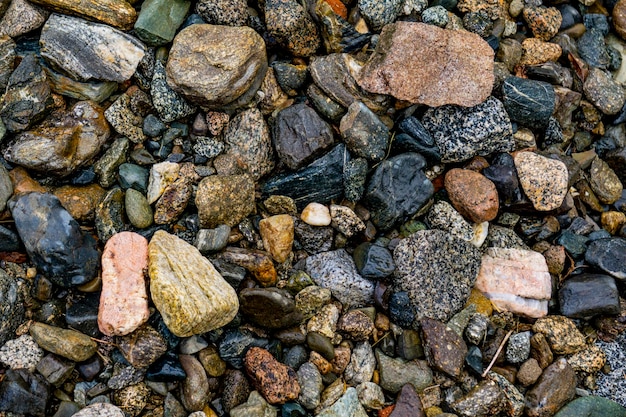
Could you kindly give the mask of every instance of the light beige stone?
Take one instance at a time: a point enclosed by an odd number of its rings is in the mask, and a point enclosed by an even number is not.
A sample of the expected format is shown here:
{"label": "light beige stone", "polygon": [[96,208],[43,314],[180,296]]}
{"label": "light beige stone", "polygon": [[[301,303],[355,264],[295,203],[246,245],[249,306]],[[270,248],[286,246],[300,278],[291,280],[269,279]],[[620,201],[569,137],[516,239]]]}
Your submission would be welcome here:
{"label": "light beige stone", "polygon": [[165,189],[177,179],[180,169],[180,165],[176,163],[166,161],[153,165],[150,171],[148,188],[147,193],[147,197],[149,204],[155,203],[163,193]]}
{"label": "light beige stone", "polygon": [[270,252],[275,261],[279,263],[285,262],[291,252],[294,239],[294,222],[292,216],[285,214],[277,215],[264,219],[259,222],[259,229],[265,249]]}
{"label": "light beige stone", "polygon": [[537,211],[550,211],[560,207],[568,190],[568,170],[564,163],[558,160],[547,158],[532,152],[518,152],[514,157],[514,161],[523,191],[530,200]]}
{"label": "light beige stone", "polygon": [[102,256],[102,290],[98,315],[98,325],[101,332],[109,336],[122,336],[131,333],[148,320],[149,316],[148,301],[145,277],[148,265],[148,241],[142,236],[133,232],[122,232],[114,235],[107,241]]}
{"label": "light beige stone", "polygon": [[207,258],[203,257],[197,249],[179,238],[159,229],[154,235],[148,246],[149,260],[150,290],[153,302],[163,318],[166,325],[176,336],[183,337],[205,333],[228,324],[235,316],[239,308],[239,304],[236,292],[223,278]]}
{"label": "light beige stone", "polygon": [[327,226],[331,224],[331,216],[328,207],[322,204],[313,202],[308,204],[303,210],[301,214],[301,220],[308,224],[312,226]]}

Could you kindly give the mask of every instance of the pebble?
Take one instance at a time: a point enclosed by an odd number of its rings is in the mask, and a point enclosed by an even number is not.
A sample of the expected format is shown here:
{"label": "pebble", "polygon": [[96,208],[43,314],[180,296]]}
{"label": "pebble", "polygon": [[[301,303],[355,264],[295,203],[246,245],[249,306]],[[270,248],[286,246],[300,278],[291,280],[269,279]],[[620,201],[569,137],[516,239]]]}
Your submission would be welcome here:
{"label": "pebble", "polygon": [[349,362],[344,371],[344,375],[345,381],[348,385],[355,386],[365,382],[371,381],[375,371],[377,359],[371,345],[366,341],[362,342],[358,342],[352,350]]}
{"label": "pebble", "polygon": [[597,346],[593,345],[570,356],[567,360],[571,367],[577,372],[582,372],[590,374],[598,373],[606,364],[606,355],[602,349]]}
{"label": "pebble", "polygon": [[[65,287],[80,285],[90,281],[96,276],[99,265],[99,257],[96,247],[96,242],[90,235],[82,231],[79,225],[61,205],[58,199],[52,195],[33,192],[20,195],[10,201],[9,206],[19,234],[31,259],[40,271],[56,284]],[[42,216],[32,216],[33,213],[40,213]]]}
{"label": "pebble", "polygon": [[121,417],[125,416],[124,412],[118,407],[112,404],[103,402],[100,402],[89,405],[72,415],[74,417]]}
{"label": "pebble", "polygon": [[353,257],[357,270],[361,276],[370,279],[376,280],[384,278],[392,274],[395,269],[395,264],[391,252],[385,247],[366,242],[357,246],[354,251]]}
{"label": "pebble", "polygon": [[[264,42],[250,27],[237,27],[196,24],[187,27],[178,33],[174,39],[166,67],[167,78],[170,86],[192,103],[208,108],[217,109],[225,107],[236,108],[247,104],[254,96],[261,84],[267,70],[267,61]],[[225,55],[218,52],[226,48],[235,52]]]}
{"label": "pebble", "polygon": [[[152,103],[159,116],[161,124],[157,123],[149,129],[151,132],[145,132],[146,124],[144,118],[144,133],[152,137],[156,137],[163,132],[157,133],[160,130],[166,130],[162,122],[168,123],[188,116],[194,113],[196,109],[193,105],[189,104],[182,96],[171,88],[167,82],[165,66],[159,59],[154,63],[154,69],[150,89],[150,94],[152,99]],[[181,0],[171,4],[182,4]],[[161,129],[154,129],[159,126]]]}
{"label": "pebble", "polygon": [[97,344],[89,337],[79,332],[72,330],[67,330],[41,323],[33,323],[30,328],[30,334],[39,346],[43,349],[68,359],[78,362],[85,361],[95,354],[97,349]]}
{"label": "pebble", "polygon": [[623,185],[615,173],[606,162],[597,157],[593,161],[589,172],[590,176],[589,183],[594,193],[602,203],[609,204],[615,203],[621,196],[623,189]]}
{"label": "pebble", "polygon": [[21,289],[21,285],[19,279],[10,275],[4,270],[0,268],[0,343],[4,345],[10,339],[14,338],[16,329],[25,321],[25,295]]}
{"label": "pebble", "polygon": [[570,354],[575,353],[584,348],[586,344],[585,339],[572,320],[563,316],[552,315],[542,318],[536,321],[532,328],[534,332],[543,334],[549,344],[552,351],[556,354]]}
{"label": "pebble", "polygon": [[547,41],[557,34],[562,22],[562,16],[558,9],[553,7],[533,6],[529,6],[523,8],[523,16],[534,36],[542,40]]}
{"label": "pebble", "polygon": [[153,212],[146,197],[140,192],[131,188],[125,191],[125,200],[124,205],[129,222],[135,227],[139,229],[143,229],[149,227],[153,222]]}
{"label": "pebble", "polygon": [[359,0],[357,5],[360,12],[374,31],[379,31],[386,25],[394,22],[400,13],[403,6],[403,2],[399,0],[391,0],[380,2],[369,0]]}
{"label": "pebble", "polygon": [[460,162],[470,159],[476,155],[485,156],[495,152],[504,152],[512,150],[514,145],[511,121],[501,101],[494,97],[488,97],[485,101],[472,107],[464,107],[448,105],[429,109],[425,112],[422,122],[427,131],[432,135],[441,154],[441,161],[445,163],[450,162]]}
{"label": "pebble", "polygon": [[155,224],[167,224],[172,222],[179,218],[186,208],[192,196],[192,187],[187,178],[181,176],[166,188],[161,196],[155,205],[154,214],[154,220]]}
{"label": "pebble", "polygon": [[118,339],[118,348],[122,354],[131,365],[137,368],[145,368],[151,365],[167,351],[167,344],[163,337],[153,328],[147,325],[141,327],[129,334]]}
{"label": "pebble", "polygon": [[288,401],[297,399],[300,393],[300,387],[295,371],[277,361],[267,350],[257,347],[251,347],[245,355],[244,363],[247,375],[250,377],[253,385],[263,396],[270,404],[283,404]]}
{"label": "pebble", "polygon": [[[473,242],[475,239],[475,228],[467,221],[463,218],[459,212],[455,210],[453,206],[444,201],[439,201],[432,206],[427,216],[428,222],[431,228],[444,231],[455,237],[468,242]],[[480,245],[476,245],[475,246],[480,247]]]}
{"label": "pebble", "polygon": [[312,226],[327,226],[331,224],[332,219],[330,213],[329,208],[323,204],[312,202],[307,205],[302,211],[300,217],[302,221]]}
{"label": "pebble", "polygon": [[449,22],[448,12],[443,6],[437,5],[438,6],[429,7],[422,12],[422,22],[427,24],[436,26],[444,29]]}
{"label": "pebble", "polygon": [[249,396],[246,402],[235,407],[230,410],[230,417],[276,417],[278,410],[274,407],[268,404],[262,396],[256,391],[252,391]]}
{"label": "pebble", "polygon": [[106,119],[117,132],[126,136],[134,143],[141,143],[145,141],[146,137],[143,132],[143,118],[138,114],[133,111],[131,101],[132,101],[132,87],[121,95],[109,106],[105,112]]}
{"label": "pebble", "polygon": [[51,14],[44,9],[25,0],[10,1],[4,12],[4,15],[0,21],[0,36],[7,35],[14,39],[18,37],[41,27]]}
{"label": "pebble", "polygon": [[115,182],[118,168],[126,159],[126,154],[128,150],[130,142],[128,139],[123,137],[115,140],[102,156],[93,166],[94,171],[99,177],[99,183],[102,187],[107,188],[111,187]]}
{"label": "pebble", "polygon": [[503,394],[496,382],[490,380],[486,380],[479,383],[460,399],[450,405],[457,415],[469,417],[478,416],[497,415],[503,408]]}
{"label": "pebble", "polygon": [[626,239],[622,238],[609,238],[605,239],[599,239],[591,242],[585,254],[585,258],[588,263],[598,268],[616,278],[620,280],[626,279]]}
{"label": "pebble", "polygon": [[364,158],[356,158],[347,162],[344,171],[344,192],[345,198],[349,201],[354,202],[358,201],[362,198],[365,191],[365,186],[369,169],[367,160]]}
{"label": "pebble", "polygon": [[310,362],[306,362],[297,370],[297,377],[301,388],[298,401],[301,405],[307,409],[312,410],[316,408],[320,402],[320,396],[324,386],[322,380],[322,376],[315,365]]}
{"label": "pebble", "polygon": [[535,383],[540,376],[542,372],[542,370],[538,363],[536,359],[530,358],[521,365],[519,369],[517,374],[517,378],[519,382],[522,386],[527,387]]}
{"label": "pebble", "polygon": [[349,387],[341,397],[329,407],[324,409],[316,415],[319,417],[341,417],[345,416],[356,417],[366,417],[367,414],[361,405],[359,401],[357,390],[353,387]]}
{"label": "pebble", "polygon": [[493,183],[482,175],[473,171],[462,169],[452,169],[446,173],[445,180],[445,187],[452,203],[459,212],[474,223],[480,223],[493,220],[497,216],[499,207],[497,190]]}
{"label": "pebble", "polygon": [[203,254],[219,251],[226,247],[232,229],[226,225],[220,225],[213,229],[201,229],[198,231],[194,245]]}
{"label": "pebble", "polygon": [[552,290],[551,279],[545,259],[541,254],[533,251],[518,249],[489,248],[482,257],[481,266],[476,282],[476,288],[485,294],[496,307],[522,315],[535,318],[546,316],[548,310],[548,302],[551,298]]}
{"label": "pebble", "polygon": [[596,396],[584,396],[576,399],[563,407],[555,415],[555,417],[571,417],[586,416],[601,415],[618,417],[622,417],[626,416],[626,408],[625,408],[614,402],[604,398]]}
{"label": "pebble", "polygon": [[[607,50],[604,38],[605,34],[594,28],[588,28],[577,41],[578,51],[582,59],[595,69],[595,68],[606,69],[609,64],[610,60],[609,54]],[[586,14],[585,17],[590,16]]]}
{"label": "pebble", "polygon": [[241,0],[200,0],[196,5],[196,12],[208,23],[217,25],[242,26],[246,24],[248,20],[248,14],[246,2]]}
{"label": "pebble", "polygon": [[285,262],[291,253],[292,246],[294,239],[294,220],[289,214],[281,214],[262,219],[259,223],[259,231],[263,240],[263,244],[265,248],[272,256],[276,262],[281,263]]}
{"label": "pebble", "polygon": [[512,121],[528,126],[546,126],[550,117],[554,111],[555,107],[555,95],[552,86],[548,83],[516,77],[507,77],[502,84],[502,101],[504,106]]}
{"label": "pebble", "polygon": [[618,292],[614,279],[608,275],[584,273],[570,278],[564,282],[559,291],[559,302],[561,310],[561,314],[570,318],[585,318],[594,316],[600,314],[619,314],[620,310]]}
{"label": "pebble", "polygon": [[219,257],[227,262],[240,266],[251,272],[254,278],[264,287],[273,286],[277,280],[277,272],[272,261],[270,256],[266,252],[254,250],[248,250],[241,248],[229,247],[220,253]]}
{"label": "pebble", "polygon": [[247,288],[242,290],[239,294],[241,312],[245,315],[252,321],[264,327],[275,329],[286,328],[298,324],[303,318],[293,298],[288,291],[276,288]]}
{"label": "pebble", "polygon": [[411,308],[415,314],[414,326],[417,326],[417,321],[424,317],[447,320],[460,311],[467,299],[474,284],[480,265],[480,255],[478,250],[470,244],[442,231],[434,230],[416,232],[408,238],[402,240],[394,250],[394,260],[397,268],[392,278],[393,287],[396,292],[407,291],[410,300]]}
{"label": "pebble", "polygon": [[531,201],[535,209],[539,211],[548,211],[553,210],[561,206],[568,190],[568,173],[567,168],[563,162],[553,159],[548,158],[532,152],[518,152],[514,158],[515,166],[519,177],[519,181],[523,189],[525,194]]}
{"label": "pebble", "polygon": [[6,366],[11,369],[26,369],[30,372],[34,372],[38,364],[43,357],[44,353],[31,336],[25,333],[16,339],[8,340],[0,349],[0,361]]}
{"label": "pebble", "polygon": [[179,238],[164,231],[156,231],[148,246],[149,260],[150,290],[153,302],[162,315],[169,330],[179,337],[185,337],[206,332],[223,326],[232,320],[238,310],[239,305],[235,291],[222,277],[208,260],[202,256],[197,249]]}
{"label": "pebble", "polygon": [[359,341],[368,340],[370,336],[375,330],[373,321],[362,311],[357,310],[352,310],[342,315],[337,323],[337,330],[346,335],[349,340]]}
{"label": "pebble", "polygon": [[46,416],[46,407],[49,397],[49,389],[48,385],[42,377],[36,374],[32,374],[25,369],[19,369],[15,370],[9,369],[6,372],[0,386],[0,409],[5,410],[11,410],[12,413],[21,414],[30,414],[38,417],[42,417]]}
{"label": "pebble", "polygon": [[532,417],[546,415],[554,415],[561,407],[574,398],[576,385],[576,373],[569,365],[565,359],[561,358],[545,369],[538,381],[526,394],[527,410],[528,415]]}
{"label": "pebble", "polygon": [[354,211],[348,207],[340,205],[330,204],[331,224],[333,228],[334,228],[344,235],[349,238],[356,234],[364,231],[366,227],[362,220],[358,217]]}
{"label": "pebble", "polygon": [[202,365],[193,355],[179,355],[180,361],[187,377],[182,383],[181,392],[181,401],[185,409],[192,411],[201,411],[209,400],[210,396],[210,390],[208,378]]}
{"label": "pebble", "polygon": [[559,45],[554,43],[541,41],[540,39],[534,38],[527,38],[521,43],[522,51],[522,55],[518,65],[536,65],[543,64],[547,62],[556,62],[562,54],[562,49]]}
{"label": "pebble", "polygon": [[85,186],[76,186],[68,185],[57,188],[53,194],[60,200],[61,204],[70,214],[74,219],[81,223],[89,222],[94,220],[95,212],[97,206],[106,191],[96,184],[92,184]]}
{"label": "pebble", "polygon": [[355,101],[348,107],[348,111],[342,118],[339,126],[342,138],[346,145],[347,149],[357,157],[361,157],[373,162],[379,162],[385,157],[387,150],[390,137],[390,133],[387,127],[363,102]]}
{"label": "pebble", "polygon": [[236,225],[242,220],[255,210],[254,199],[254,184],[251,178],[246,175],[232,175],[226,176],[218,175],[214,175],[203,179],[199,184],[195,199],[195,203],[197,207],[200,220],[200,226],[204,228],[212,228],[220,225],[225,224],[231,227]]}
{"label": "pebble", "polygon": [[296,309],[302,314],[304,318],[311,318],[323,307],[331,301],[331,290],[314,285],[309,285],[297,293],[295,297]]}
{"label": "pebble", "polygon": [[[140,12],[134,25],[134,30],[138,37],[148,44],[157,46],[166,44],[172,41],[177,30],[183,22],[190,6],[190,2],[183,0],[178,0],[173,2],[158,0],[151,0],[143,3]],[[167,19],[162,18],[167,15]]]}
{"label": "pebble", "polygon": [[518,364],[523,362],[527,360],[530,354],[531,345],[530,340],[531,336],[530,332],[520,332],[512,335],[509,339],[506,349],[505,355],[506,359],[509,363]]}
{"label": "pebble", "polygon": [[620,84],[614,81],[610,74],[598,68],[592,68],[584,83],[583,88],[586,97],[601,111],[605,114],[612,115],[619,113],[626,100],[626,96]]}
{"label": "pebble", "polygon": [[313,55],[320,45],[320,39],[317,27],[314,22],[304,8],[297,2],[293,0],[267,0],[265,4],[265,22],[269,33],[283,46],[295,56],[307,57]]}
{"label": "pebble", "polygon": [[433,373],[425,361],[409,361],[398,358],[393,358],[383,354],[380,350],[376,350],[376,357],[380,378],[380,386],[385,390],[394,394],[404,391],[407,384],[411,386],[414,391],[423,392],[424,389],[433,384]]}
{"label": "pebble", "polygon": [[118,28],[122,30],[130,30],[137,17],[135,9],[123,1],[119,0],[108,0],[103,2],[87,1],[78,4],[67,0],[36,0],[33,3],[49,8],[57,12],[81,17],[85,17],[90,20],[98,21]]}
{"label": "pebble", "polygon": [[460,375],[467,352],[467,347],[462,337],[454,332],[443,323],[429,318],[423,318],[420,322],[422,330],[424,350],[428,363],[436,369],[453,377],[457,377]]}
{"label": "pebble", "polygon": [[71,375],[74,370],[74,364],[56,357],[55,355],[49,354],[44,357],[37,365],[37,370],[47,381],[49,383],[57,387],[61,386],[66,379]]}
{"label": "pebble", "polygon": [[365,382],[356,387],[359,401],[364,408],[368,410],[377,410],[382,408],[385,402],[384,394],[380,386],[372,382]]}
{"label": "pebble", "polygon": [[98,237],[101,241],[105,242],[114,235],[124,230],[125,226],[123,217],[124,209],[124,192],[118,187],[114,187],[107,192],[100,202],[96,209],[95,218],[95,224]]}

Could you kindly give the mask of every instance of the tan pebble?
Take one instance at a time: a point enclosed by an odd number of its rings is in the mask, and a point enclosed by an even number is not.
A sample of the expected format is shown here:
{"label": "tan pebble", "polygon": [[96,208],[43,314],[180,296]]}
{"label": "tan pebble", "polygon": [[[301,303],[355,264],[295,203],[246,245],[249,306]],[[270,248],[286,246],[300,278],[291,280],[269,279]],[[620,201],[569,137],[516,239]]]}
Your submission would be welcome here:
{"label": "tan pebble", "polygon": [[330,225],[332,220],[329,209],[325,205],[318,203],[313,202],[307,205],[303,210],[301,214],[301,220],[308,224],[312,226],[326,226]]}

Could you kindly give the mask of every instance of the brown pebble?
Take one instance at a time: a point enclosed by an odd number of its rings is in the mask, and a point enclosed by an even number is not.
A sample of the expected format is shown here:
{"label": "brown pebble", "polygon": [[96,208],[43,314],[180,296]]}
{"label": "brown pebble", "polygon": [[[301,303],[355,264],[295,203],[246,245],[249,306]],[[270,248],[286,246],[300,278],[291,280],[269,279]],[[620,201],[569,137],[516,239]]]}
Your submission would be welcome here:
{"label": "brown pebble", "polygon": [[296,372],[291,368],[279,362],[273,357],[269,351],[258,347],[251,347],[245,355],[244,361],[245,369],[254,386],[270,404],[283,404],[288,401],[297,399],[300,392],[300,387],[297,378]]}

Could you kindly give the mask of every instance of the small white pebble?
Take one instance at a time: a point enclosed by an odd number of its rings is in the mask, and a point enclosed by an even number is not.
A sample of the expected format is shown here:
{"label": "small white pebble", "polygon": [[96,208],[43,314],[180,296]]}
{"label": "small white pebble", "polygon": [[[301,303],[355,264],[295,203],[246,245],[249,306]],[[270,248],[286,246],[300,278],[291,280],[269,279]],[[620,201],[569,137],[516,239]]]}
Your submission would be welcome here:
{"label": "small white pebble", "polygon": [[325,205],[318,203],[313,202],[307,205],[303,210],[300,217],[302,221],[310,225],[315,226],[327,226],[331,224],[331,217],[329,209]]}

